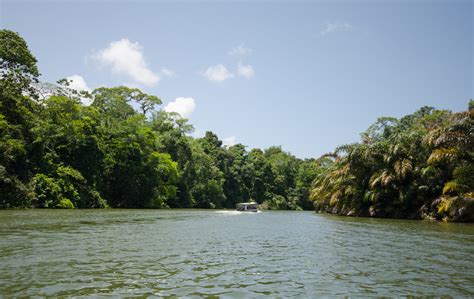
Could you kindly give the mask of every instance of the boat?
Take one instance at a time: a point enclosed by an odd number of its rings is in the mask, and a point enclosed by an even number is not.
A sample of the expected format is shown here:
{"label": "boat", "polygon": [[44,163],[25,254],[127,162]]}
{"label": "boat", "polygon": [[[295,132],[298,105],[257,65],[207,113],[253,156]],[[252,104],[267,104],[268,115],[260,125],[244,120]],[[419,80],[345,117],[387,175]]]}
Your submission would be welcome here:
{"label": "boat", "polygon": [[258,204],[255,202],[249,202],[247,203],[237,203],[236,205],[236,209],[237,211],[248,212],[258,212]]}

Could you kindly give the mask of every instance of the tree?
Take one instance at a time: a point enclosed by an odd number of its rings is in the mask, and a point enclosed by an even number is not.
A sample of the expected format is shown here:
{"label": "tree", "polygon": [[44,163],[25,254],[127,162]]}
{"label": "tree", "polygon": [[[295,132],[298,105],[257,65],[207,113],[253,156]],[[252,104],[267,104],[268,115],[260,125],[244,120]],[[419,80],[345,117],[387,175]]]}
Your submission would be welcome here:
{"label": "tree", "polygon": [[3,91],[19,93],[24,92],[30,92],[33,96],[35,93],[32,83],[38,82],[39,71],[36,65],[37,61],[35,57],[31,54],[25,41],[16,33],[11,30],[0,30],[0,86]]}
{"label": "tree", "polygon": [[168,206],[175,208],[182,207],[189,208],[194,205],[193,199],[190,191],[193,183],[194,167],[191,138],[186,135],[193,131],[192,125],[188,124],[186,119],[181,118],[177,113],[169,113],[164,111],[160,111],[152,114],[151,127],[157,134],[161,146],[160,151],[164,153],[169,153],[172,160],[177,162],[179,177],[177,195],[174,199],[168,199]]}
{"label": "tree", "polygon": [[28,206],[31,202],[33,193],[30,185],[31,173],[31,165],[29,160],[30,146],[33,137],[30,130],[35,122],[35,113],[39,108],[37,104],[24,94],[35,95],[32,83],[36,82],[39,74],[36,64],[36,59],[30,52],[25,41],[16,33],[8,30],[0,30],[0,199],[0,207]]}
{"label": "tree", "polygon": [[473,122],[471,112],[453,113],[428,107],[423,107],[414,113],[399,119],[381,118],[362,135],[363,142],[339,147],[333,155],[336,160],[317,176],[311,195],[317,209],[339,214],[405,218],[433,218],[466,221],[470,219],[474,220],[474,202],[468,198],[472,198],[473,183],[471,179],[473,138],[472,134]]}
{"label": "tree", "polygon": [[224,180],[224,174],[218,167],[215,160],[212,156],[206,153],[202,146],[203,141],[198,139],[193,145],[193,156],[195,168],[195,176],[191,190],[192,195],[195,203],[195,207],[200,208],[221,208],[226,199],[223,188]]}
{"label": "tree", "polygon": [[[117,129],[112,132],[112,138],[106,143],[106,154],[103,173],[100,183],[100,189],[111,206],[124,208],[139,207],[143,208],[165,206],[169,197],[174,197],[175,193],[170,186],[175,184],[178,176],[176,163],[172,161],[168,154],[158,153],[159,145],[156,134],[147,124],[143,115],[136,115],[123,121]],[[160,182],[166,186],[159,186]]]}
{"label": "tree", "polygon": [[227,201],[225,205],[228,208],[233,208],[239,202],[246,202],[251,200],[250,196],[252,170],[247,158],[247,153],[244,145],[238,144],[227,148],[227,165],[225,175],[224,190]]}
{"label": "tree", "polygon": [[98,107],[105,112],[110,114],[115,117],[122,119],[134,114],[134,109],[128,104],[136,103],[139,105],[143,115],[154,109],[156,105],[161,105],[162,101],[158,97],[144,93],[138,89],[124,86],[117,87],[109,88],[102,87],[97,89],[92,92],[94,99],[93,105]]}

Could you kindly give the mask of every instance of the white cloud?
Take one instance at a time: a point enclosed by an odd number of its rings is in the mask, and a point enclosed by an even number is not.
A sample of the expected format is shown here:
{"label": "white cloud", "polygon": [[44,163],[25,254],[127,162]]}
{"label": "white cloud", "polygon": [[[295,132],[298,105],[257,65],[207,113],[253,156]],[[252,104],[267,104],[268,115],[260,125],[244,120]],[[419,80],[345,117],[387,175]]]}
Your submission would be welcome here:
{"label": "white cloud", "polygon": [[79,75],[71,75],[73,76],[69,76],[66,78],[69,82],[69,88],[74,89],[78,91],[91,91],[91,90],[87,85],[83,77]]}
{"label": "white cloud", "polygon": [[191,97],[178,97],[174,101],[167,104],[163,109],[167,112],[176,112],[180,114],[183,118],[189,118],[192,113],[196,107],[194,99]]}
{"label": "white cloud", "polygon": [[207,77],[207,79],[213,82],[222,82],[226,80],[234,77],[234,73],[233,75],[225,66],[221,64],[216,64],[218,65],[208,67],[206,71],[202,74]]}
{"label": "white cloud", "polygon": [[239,62],[238,64],[237,71],[238,75],[246,78],[250,78],[254,76],[255,73],[253,67],[250,65],[243,65],[242,62]]}
{"label": "white cloud", "polygon": [[161,70],[161,74],[164,76],[169,77],[175,77],[176,75],[175,71],[165,67],[164,66]]}
{"label": "white cloud", "polygon": [[111,42],[108,47],[99,51],[94,57],[103,65],[110,67],[114,73],[125,75],[137,82],[149,86],[156,84],[160,80],[159,76],[149,69],[143,55],[141,45],[137,42],[133,43],[124,38],[118,41]]}
{"label": "white cloud", "polygon": [[205,132],[200,130],[196,130],[190,134],[193,138],[201,138],[205,136]]}
{"label": "white cloud", "polygon": [[224,147],[225,146],[230,146],[228,147],[235,145],[236,143],[236,137],[234,136],[230,136],[222,139]]}
{"label": "white cloud", "polygon": [[[90,92],[91,90],[87,85],[83,77],[79,75],[72,75],[65,78],[69,81],[69,88],[79,91],[85,91]],[[91,99],[87,98],[81,97],[81,102],[85,105],[90,105],[91,103]]]}
{"label": "white cloud", "polygon": [[352,31],[353,30],[353,26],[350,24],[346,22],[338,22],[330,23],[332,22],[327,22],[325,28],[320,32],[322,36],[324,36],[331,33],[342,32]]}
{"label": "white cloud", "polygon": [[230,55],[236,56],[239,55],[244,55],[251,54],[253,51],[253,49],[246,47],[242,44],[240,45],[235,47],[231,49],[228,53]]}

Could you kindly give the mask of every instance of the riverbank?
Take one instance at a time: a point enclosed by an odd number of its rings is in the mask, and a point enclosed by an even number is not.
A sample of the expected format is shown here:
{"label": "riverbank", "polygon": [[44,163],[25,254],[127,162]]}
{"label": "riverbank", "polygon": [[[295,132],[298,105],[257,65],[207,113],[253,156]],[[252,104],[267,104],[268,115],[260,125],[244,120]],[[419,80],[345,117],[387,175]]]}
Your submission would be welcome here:
{"label": "riverbank", "polygon": [[402,210],[386,210],[371,206],[367,208],[362,208],[356,209],[346,205],[338,206],[330,206],[316,205],[316,212],[321,212],[343,216],[363,217],[403,219],[424,220],[436,220],[446,222],[463,222],[470,223],[474,222],[474,198],[464,197],[448,197],[447,196],[438,198],[416,210],[412,211]]}
{"label": "riverbank", "polygon": [[[434,200],[430,206],[424,206],[416,211],[409,213],[394,212],[390,214],[385,211],[378,211],[373,207],[369,207],[368,209],[358,210],[344,206],[340,207],[328,207],[316,206],[315,213],[322,214],[334,215],[342,217],[367,218],[388,219],[413,220],[426,220],[446,222],[474,223],[474,198],[456,197],[443,197]],[[194,210],[225,211],[232,212],[236,209],[213,209],[191,208],[175,208],[163,207],[158,209],[154,208],[148,208],[148,210],[172,210],[176,211],[183,210]],[[49,208],[37,207],[0,209],[0,210],[53,210],[74,209],[74,207],[68,206],[64,207]],[[281,209],[273,209],[269,208],[268,204],[260,204],[258,210],[267,211],[286,211]],[[107,206],[97,210],[124,210],[120,208],[112,208]],[[309,212],[307,210],[297,209],[293,211]],[[141,210],[138,208],[127,208],[126,210]],[[91,210],[89,209],[77,209],[80,210]]]}

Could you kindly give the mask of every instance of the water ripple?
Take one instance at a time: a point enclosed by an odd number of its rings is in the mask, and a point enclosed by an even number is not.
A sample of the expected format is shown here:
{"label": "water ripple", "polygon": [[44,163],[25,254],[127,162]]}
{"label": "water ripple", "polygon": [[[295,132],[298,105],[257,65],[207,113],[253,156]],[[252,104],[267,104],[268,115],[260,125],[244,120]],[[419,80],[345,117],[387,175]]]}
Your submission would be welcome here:
{"label": "water ripple", "polygon": [[0,296],[72,296],[205,297],[212,296],[235,297],[388,296],[435,296],[474,297],[474,225],[450,224],[430,222],[337,217],[303,212],[278,212],[246,213],[230,211],[200,211],[180,210],[164,211],[142,210],[93,210],[71,211],[29,210],[25,211],[0,211]]}

